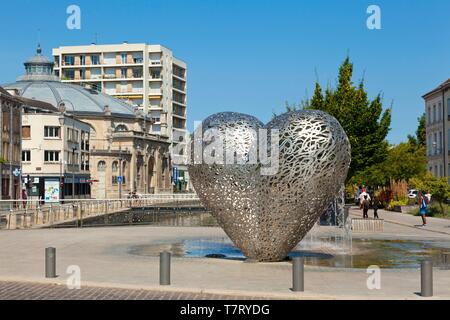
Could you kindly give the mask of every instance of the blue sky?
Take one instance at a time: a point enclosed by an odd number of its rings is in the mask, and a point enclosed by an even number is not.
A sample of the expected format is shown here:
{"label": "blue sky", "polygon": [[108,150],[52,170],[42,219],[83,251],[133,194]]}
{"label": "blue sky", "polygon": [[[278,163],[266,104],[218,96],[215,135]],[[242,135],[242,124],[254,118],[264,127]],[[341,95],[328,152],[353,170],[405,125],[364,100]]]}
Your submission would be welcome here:
{"label": "blue sky", "polygon": [[[393,104],[392,129],[388,137],[391,143],[398,143],[416,130],[418,118],[424,110],[422,95],[450,77],[450,0],[331,1],[319,0],[314,1],[214,0],[130,0],[88,1],[16,0],[2,3],[0,14],[0,29],[2,36],[0,55],[0,83],[10,82],[23,72],[22,62],[34,53],[39,28],[45,54],[50,55],[52,47],[93,43],[97,33],[99,44],[130,42],[160,43],[172,49],[175,55],[188,63],[188,107],[189,127],[192,131],[193,120],[200,120],[213,113],[221,111],[237,111],[255,115],[265,122],[269,121],[273,112],[282,113],[285,101],[296,102],[313,93],[314,83],[317,77],[322,85],[335,84],[338,66],[348,53],[355,65],[355,81],[364,76],[370,97],[382,92],[386,108]],[[81,7],[82,19],[81,30],[67,30],[66,25],[66,7],[74,3]],[[370,30],[366,28],[367,7],[373,3],[381,7],[382,30]]]}

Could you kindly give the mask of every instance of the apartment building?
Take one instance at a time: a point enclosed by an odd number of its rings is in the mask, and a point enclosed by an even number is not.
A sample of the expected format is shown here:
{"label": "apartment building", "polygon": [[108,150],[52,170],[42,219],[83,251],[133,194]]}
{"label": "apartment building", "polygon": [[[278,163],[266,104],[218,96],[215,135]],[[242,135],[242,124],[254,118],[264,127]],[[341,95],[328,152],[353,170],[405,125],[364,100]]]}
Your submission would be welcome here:
{"label": "apartment building", "polygon": [[173,181],[179,190],[186,190],[188,185],[187,162],[187,142],[188,134],[186,127],[187,104],[186,97],[186,63],[176,58],[170,49],[160,45],[138,44],[125,43],[119,44],[106,45],[64,46],[53,49],[55,72],[62,82],[82,85],[123,100],[144,112],[145,116],[151,119],[149,133],[169,137],[172,164],[177,173],[177,181]]}
{"label": "apartment building", "polygon": [[450,176],[450,163],[449,159],[450,143],[450,78],[437,87],[423,96],[425,101],[426,123],[427,149],[428,169],[435,177],[446,177]]}

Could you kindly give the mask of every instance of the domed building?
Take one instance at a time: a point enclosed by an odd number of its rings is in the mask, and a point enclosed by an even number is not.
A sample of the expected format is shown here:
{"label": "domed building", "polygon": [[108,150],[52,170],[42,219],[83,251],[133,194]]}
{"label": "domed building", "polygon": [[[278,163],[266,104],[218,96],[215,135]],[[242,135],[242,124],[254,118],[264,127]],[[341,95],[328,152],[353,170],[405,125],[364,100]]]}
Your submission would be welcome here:
{"label": "domed building", "polygon": [[[60,113],[88,124],[90,129],[88,135],[88,152],[83,160],[80,148],[74,151],[77,159],[75,163],[83,165],[87,162],[91,178],[91,197],[99,199],[123,197],[130,192],[135,192],[143,194],[165,192],[171,192],[170,162],[169,145],[168,137],[149,133],[151,122],[141,112],[124,102],[92,89],[60,82],[54,74],[53,69],[54,64],[42,54],[42,49],[38,46],[36,55],[24,63],[25,67],[25,75],[18,77],[17,82],[2,86],[9,92],[29,99],[43,101],[57,108]],[[80,134],[83,132],[74,132],[73,135]]]}

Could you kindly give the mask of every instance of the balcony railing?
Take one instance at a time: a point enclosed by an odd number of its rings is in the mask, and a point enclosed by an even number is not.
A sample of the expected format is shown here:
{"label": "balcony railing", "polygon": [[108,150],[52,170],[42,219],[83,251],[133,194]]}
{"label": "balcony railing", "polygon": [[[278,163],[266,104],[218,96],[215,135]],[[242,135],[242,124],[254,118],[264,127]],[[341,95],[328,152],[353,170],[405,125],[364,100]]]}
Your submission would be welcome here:
{"label": "balcony railing", "polygon": [[160,60],[150,60],[150,65],[162,65],[162,61]]}

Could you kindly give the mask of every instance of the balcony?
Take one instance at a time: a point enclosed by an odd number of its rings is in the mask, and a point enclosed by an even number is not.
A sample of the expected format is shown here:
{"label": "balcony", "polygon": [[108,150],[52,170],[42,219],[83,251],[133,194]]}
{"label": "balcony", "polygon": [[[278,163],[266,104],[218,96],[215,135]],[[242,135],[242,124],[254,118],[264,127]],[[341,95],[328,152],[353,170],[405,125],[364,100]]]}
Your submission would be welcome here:
{"label": "balcony", "polygon": [[174,106],[172,111],[173,115],[179,116],[184,118],[185,116],[186,118],[186,113],[185,108],[181,108],[177,107]]}
{"label": "balcony", "polygon": [[150,89],[149,91],[149,95],[162,95],[162,93],[161,89]]}
{"label": "balcony", "polygon": [[117,78],[115,74],[104,74],[103,77],[105,79],[115,79]]}
{"label": "balcony", "polygon": [[160,74],[151,73],[150,75],[150,79],[155,80],[163,80],[163,76]]}

